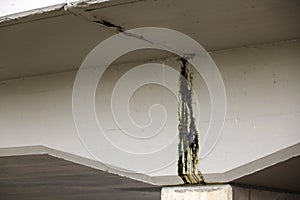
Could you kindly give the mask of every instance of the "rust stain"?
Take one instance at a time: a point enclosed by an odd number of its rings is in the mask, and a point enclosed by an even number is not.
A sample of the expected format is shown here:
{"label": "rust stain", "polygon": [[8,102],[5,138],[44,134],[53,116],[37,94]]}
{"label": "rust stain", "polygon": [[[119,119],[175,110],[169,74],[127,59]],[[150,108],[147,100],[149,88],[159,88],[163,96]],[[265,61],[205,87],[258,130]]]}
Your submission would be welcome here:
{"label": "rust stain", "polygon": [[199,152],[200,154],[199,145],[199,134],[196,127],[195,122],[192,104],[192,76],[188,68],[188,61],[184,58],[180,58],[181,64],[179,82],[179,105],[178,109],[179,117],[179,123],[178,127],[179,131],[178,160],[178,174],[182,179],[185,183],[194,184],[201,183],[205,183],[204,178],[201,173],[198,169],[199,159]]}

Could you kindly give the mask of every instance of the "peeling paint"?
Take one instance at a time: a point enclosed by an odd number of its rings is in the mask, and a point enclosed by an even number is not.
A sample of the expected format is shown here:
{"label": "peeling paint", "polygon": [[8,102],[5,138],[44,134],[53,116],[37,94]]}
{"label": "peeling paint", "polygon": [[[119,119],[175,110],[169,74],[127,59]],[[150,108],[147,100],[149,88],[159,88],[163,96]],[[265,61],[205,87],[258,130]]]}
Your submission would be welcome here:
{"label": "peeling paint", "polygon": [[40,15],[56,11],[64,9],[64,8],[66,4],[64,3],[60,4],[59,4],[46,7],[40,8],[35,8],[31,10],[26,10],[19,12],[18,12],[3,16],[0,16],[0,23],[11,21],[16,21],[22,18],[24,18],[28,16],[39,15]]}
{"label": "peeling paint", "polygon": [[67,0],[68,7],[88,7],[94,4],[105,3],[105,2],[109,2],[109,0]]}
{"label": "peeling paint", "polygon": [[198,169],[199,159],[199,152],[200,154],[199,145],[199,134],[196,127],[193,111],[192,102],[192,76],[188,68],[188,62],[186,58],[180,58],[181,64],[179,82],[179,105],[178,109],[179,115],[179,123],[178,127],[179,133],[178,156],[178,174],[182,179],[186,183],[195,184],[200,183],[204,183],[204,178],[201,173]]}

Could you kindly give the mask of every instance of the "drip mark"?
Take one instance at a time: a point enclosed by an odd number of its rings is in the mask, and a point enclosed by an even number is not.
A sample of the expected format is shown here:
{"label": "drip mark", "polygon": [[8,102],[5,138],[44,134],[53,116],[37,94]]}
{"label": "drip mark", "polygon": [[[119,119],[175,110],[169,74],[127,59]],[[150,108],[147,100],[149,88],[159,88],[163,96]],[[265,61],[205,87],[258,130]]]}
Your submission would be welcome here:
{"label": "drip mark", "polygon": [[199,157],[199,134],[196,127],[193,113],[192,100],[192,76],[188,68],[188,62],[186,58],[180,58],[181,64],[179,82],[179,105],[178,109],[179,119],[179,124],[178,126],[179,134],[178,155],[179,153],[178,162],[178,174],[182,179],[185,183],[194,184],[201,183],[205,184],[204,182],[204,178],[201,173],[198,169]]}

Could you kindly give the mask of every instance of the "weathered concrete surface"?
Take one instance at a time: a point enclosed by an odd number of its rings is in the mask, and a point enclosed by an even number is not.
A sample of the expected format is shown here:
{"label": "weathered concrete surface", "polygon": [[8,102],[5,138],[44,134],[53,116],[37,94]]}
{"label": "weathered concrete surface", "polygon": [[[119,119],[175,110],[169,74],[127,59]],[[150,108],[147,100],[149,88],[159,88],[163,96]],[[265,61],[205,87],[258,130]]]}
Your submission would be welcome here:
{"label": "weathered concrete surface", "polygon": [[274,191],[263,189],[256,189],[249,187],[244,187],[228,185],[209,185],[205,186],[193,186],[171,187],[166,187],[162,189],[161,200],[276,200],[300,200],[300,195],[298,194],[283,192]]}
{"label": "weathered concrete surface", "polygon": [[[204,159],[200,160],[200,169],[205,176],[207,182],[227,182],[258,171],[291,158],[300,154],[299,143],[300,96],[299,91],[300,80],[299,55],[300,50],[299,1],[290,0],[284,1],[239,1],[232,3],[213,1],[208,2],[195,0],[189,2],[168,0],[164,1],[138,1],[124,2],[114,1],[110,4],[101,4],[89,9],[82,9],[88,15],[100,19],[104,18],[113,23],[126,29],[143,26],[158,26],[178,30],[194,38],[207,49],[219,68],[224,80],[227,97],[227,115],[223,133],[215,149]],[[70,12],[65,11],[62,6],[59,11],[31,16],[14,21],[0,23],[0,36],[1,40],[0,53],[0,106],[1,148],[24,146],[41,145],[77,156],[93,159],[83,146],[77,133],[72,116],[72,88],[77,69],[89,51],[97,44],[115,33],[115,31]],[[96,108],[99,119],[105,125],[112,140],[120,147],[136,147],[125,142],[117,136],[119,132],[112,119],[109,100],[113,86],[121,75],[137,64],[148,62],[149,60],[174,66],[179,63],[173,60],[166,62],[170,55],[157,52],[142,51],[133,53],[120,58],[104,76],[102,86],[96,94],[97,102]],[[169,113],[168,119],[172,122],[165,133],[176,133],[178,124],[177,113],[177,100],[171,100],[172,96],[158,87],[148,87],[143,91],[137,92],[132,105],[150,105],[154,102],[164,102]],[[196,90],[201,91],[200,100],[201,115],[200,140],[207,128],[210,117],[210,104],[206,87],[200,77],[197,83],[195,79]],[[182,183],[176,173],[176,163],[150,175],[154,184],[175,184]],[[147,109],[142,110],[132,109],[132,117],[139,123],[144,124],[148,121]],[[138,151],[145,150],[143,145]]]}
{"label": "weathered concrete surface", "polygon": [[204,200],[232,200],[232,188],[228,185],[215,185],[213,186],[192,186],[172,187],[166,187],[162,189],[161,198],[161,200],[197,200],[195,199]]}
{"label": "weathered concrete surface", "polygon": [[25,3],[24,1],[20,0],[4,0],[0,2],[0,22],[19,19],[20,18],[33,15],[41,15],[45,13],[53,11],[62,9],[67,10],[73,7],[82,6],[87,6],[92,5],[98,3],[102,3],[107,1],[109,0],[56,0],[34,1],[30,1],[30,3]]}
{"label": "weathered concrete surface", "polygon": [[[200,169],[205,175],[211,174],[206,180],[214,182],[218,180],[226,182],[285,160],[299,154],[299,110],[299,86],[300,82],[299,77],[300,71],[299,62],[300,43],[296,41],[274,45],[268,45],[215,52],[211,54],[215,60],[223,76],[227,93],[228,112],[223,133],[214,151],[207,157],[200,161]],[[76,71],[67,72],[7,81],[2,81],[0,87],[1,99],[0,104],[1,148],[19,146],[41,145],[83,157],[92,158],[83,147],[77,133],[72,116],[72,88]],[[110,127],[109,134],[114,132],[115,125],[110,125],[113,120],[111,115],[110,104],[111,91],[115,83],[121,75],[138,63],[128,63],[123,65],[112,66],[104,75],[102,85],[96,95],[97,100],[96,107],[99,118],[105,127]],[[133,105],[140,105],[141,101],[147,105],[159,101],[155,97],[161,97],[163,102],[168,102],[165,107],[169,110],[168,118],[171,122],[167,133],[177,132],[177,100],[160,88],[155,88],[156,95],[152,95],[153,90],[149,87],[135,95],[132,101]],[[202,90],[200,97],[201,121],[200,133],[205,132],[210,115],[208,94],[202,81],[198,81],[196,90]],[[261,158],[259,165],[255,164],[243,171],[234,172],[223,178],[222,174],[235,168],[244,166]],[[175,165],[151,175],[154,177],[170,175],[176,176],[176,162]],[[147,122],[147,110],[140,112],[132,111],[133,118],[142,124]],[[157,180],[155,184],[172,184],[167,180],[174,180],[167,178]],[[111,138],[122,147],[128,147],[117,138]],[[165,62],[171,66],[179,65],[175,61]],[[283,150],[292,146],[296,146],[290,151]],[[280,150],[285,153],[276,155]],[[173,153],[178,153],[176,148]],[[268,157],[271,153],[275,156]]]}

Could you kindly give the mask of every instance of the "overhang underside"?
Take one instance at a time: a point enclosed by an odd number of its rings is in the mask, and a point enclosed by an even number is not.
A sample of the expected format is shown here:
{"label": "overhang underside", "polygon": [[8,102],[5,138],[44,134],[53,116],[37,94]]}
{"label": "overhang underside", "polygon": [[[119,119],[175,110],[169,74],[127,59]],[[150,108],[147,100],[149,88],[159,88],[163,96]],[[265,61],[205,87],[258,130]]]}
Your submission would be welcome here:
{"label": "overhang underside", "polygon": [[40,155],[9,156],[0,158],[0,195],[1,199],[25,199],[45,199],[73,199],[105,199],[109,200],[114,199],[140,199],[151,200],[160,199],[160,191],[161,187],[155,186],[131,179],[112,174],[99,170],[88,167],[44,154]]}
{"label": "overhang underside", "polygon": [[[176,0],[156,1],[152,0],[122,1],[113,0],[85,7],[63,7],[54,11],[42,13],[0,23],[0,38],[2,38],[0,48],[0,80],[5,80],[22,77],[68,71],[77,69],[87,54],[100,42],[118,32],[115,27],[110,27],[97,22],[104,20],[125,30],[141,27],[163,27],[179,31],[191,37],[200,43],[207,51],[211,51],[268,43],[297,39],[300,35],[299,21],[300,17],[300,2],[296,0],[276,1],[269,0],[265,1],[256,0],[247,2],[241,1],[204,1],[192,0],[184,1]],[[121,63],[144,61],[163,58],[171,55],[158,51],[143,51],[117,60],[116,62]]]}
{"label": "overhang underside", "polygon": [[272,166],[257,171],[251,174],[244,176],[233,181],[233,183],[240,184],[270,188],[288,191],[293,192],[300,192],[300,175],[299,171],[300,165],[300,156],[296,156],[287,160],[283,162],[278,163]]}
{"label": "overhang underside", "polygon": [[[160,199],[160,191],[162,187],[135,180],[83,165],[72,162],[46,154],[37,154],[35,155],[27,155],[5,156],[0,157],[0,197],[6,199],[100,199],[152,199]],[[300,155],[274,165],[257,171],[251,174],[230,181],[231,184],[245,185],[249,186],[267,188],[271,190],[284,191],[300,193],[300,185],[299,183],[300,175],[298,171],[300,164]]]}

